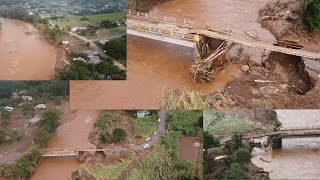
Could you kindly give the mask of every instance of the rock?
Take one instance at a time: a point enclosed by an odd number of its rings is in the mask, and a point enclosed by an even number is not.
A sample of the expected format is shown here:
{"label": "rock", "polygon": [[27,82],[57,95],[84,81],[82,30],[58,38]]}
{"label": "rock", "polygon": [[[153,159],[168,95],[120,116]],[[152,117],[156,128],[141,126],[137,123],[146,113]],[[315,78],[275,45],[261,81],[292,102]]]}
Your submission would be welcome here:
{"label": "rock", "polygon": [[241,67],[241,71],[248,72],[249,70],[249,66],[247,65],[242,65]]}

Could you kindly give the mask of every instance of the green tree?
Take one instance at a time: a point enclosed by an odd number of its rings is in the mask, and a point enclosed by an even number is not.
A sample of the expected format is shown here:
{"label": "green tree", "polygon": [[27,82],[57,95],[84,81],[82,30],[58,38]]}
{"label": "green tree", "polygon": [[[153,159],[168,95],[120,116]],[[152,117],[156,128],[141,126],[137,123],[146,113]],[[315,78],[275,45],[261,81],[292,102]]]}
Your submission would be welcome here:
{"label": "green tree", "polygon": [[113,135],[113,140],[116,142],[118,142],[125,139],[127,136],[127,135],[124,129],[120,128],[115,128],[112,133]]}
{"label": "green tree", "polygon": [[250,161],[252,157],[252,156],[249,150],[245,148],[241,148],[243,147],[239,148],[232,156],[233,163],[234,162],[235,162],[239,164],[244,164],[250,162]]}
{"label": "green tree", "polygon": [[23,108],[22,107],[22,112],[24,116],[33,116],[34,114],[34,110],[31,104],[25,104]]}
{"label": "green tree", "polygon": [[52,135],[45,129],[43,128],[41,128],[37,130],[35,134],[35,142],[41,146],[41,147],[45,146],[48,142],[49,141],[52,139]]}
{"label": "green tree", "polygon": [[214,138],[214,136],[207,131],[204,131],[203,136],[204,149],[209,149],[217,146],[218,144],[219,146],[219,141]]}
{"label": "green tree", "polygon": [[62,114],[63,113],[59,110],[55,108],[51,108],[53,109],[49,109],[44,112],[43,115],[44,120],[42,122],[42,126],[50,133],[54,131],[58,127],[59,123],[60,122],[58,122]]}
{"label": "green tree", "polygon": [[303,16],[303,23],[312,31],[319,30],[320,26],[320,0],[304,0],[303,4],[302,2]]}
{"label": "green tree", "polygon": [[223,178],[221,179],[232,180],[240,180],[245,179],[245,174],[241,167],[241,165],[237,163],[232,163],[230,167],[230,169],[226,170],[223,175]]}
{"label": "green tree", "polygon": [[230,154],[231,154],[237,150],[242,146],[242,137],[241,133],[240,135],[234,134],[236,135],[233,135],[231,140],[227,142],[226,141],[225,147]]}

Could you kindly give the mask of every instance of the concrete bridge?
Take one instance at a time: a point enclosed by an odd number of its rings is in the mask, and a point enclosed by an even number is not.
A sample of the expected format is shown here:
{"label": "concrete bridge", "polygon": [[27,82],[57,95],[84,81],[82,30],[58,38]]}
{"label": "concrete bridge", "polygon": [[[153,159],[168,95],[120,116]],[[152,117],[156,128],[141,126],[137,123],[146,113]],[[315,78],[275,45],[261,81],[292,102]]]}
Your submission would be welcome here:
{"label": "concrete bridge", "polygon": [[113,150],[111,149],[75,149],[69,148],[71,149],[45,149],[40,151],[42,157],[60,157],[75,156],[79,156],[84,153],[87,152],[108,152]]}
{"label": "concrete bridge", "polygon": [[242,136],[242,139],[248,139],[253,141],[255,138],[259,138],[266,137],[270,138],[272,142],[272,147],[275,148],[281,148],[282,146],[282,139],[287,138],[299,138],[316,137],[320,137],[320,126],[308,126],[304,127],[286,128],[285,128],[278,131],[267,133],[247,134]]}
{"label": "concrete bridge", "polygon": [[127,34],[143,37],[151,39],[175,44],[194,48],[199,41],[201,36],[207,37],[243,45],[251,47],[258,48],[291,55],[298,56],[311,59],[320,60],[320,53],[313,52],[303,49],[297,49],[279,46],[276,42],[272,43],[263,41],[251,36],[218,29],[215,29],[205,25],[201,25],[193,21],[174,18],[165,16],[163,17],[151,15],[146,13],[127,11],[128,19],[128,23]]}

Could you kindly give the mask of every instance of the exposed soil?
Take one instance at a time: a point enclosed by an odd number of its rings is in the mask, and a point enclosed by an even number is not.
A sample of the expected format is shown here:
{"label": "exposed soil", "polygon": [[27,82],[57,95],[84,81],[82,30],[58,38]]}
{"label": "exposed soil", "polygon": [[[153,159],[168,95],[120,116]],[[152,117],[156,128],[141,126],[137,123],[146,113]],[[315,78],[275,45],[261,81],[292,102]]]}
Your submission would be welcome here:
{"label": "exposed soil", "polygon": [[153,7],[158,4],[167,2],[168,1],[172,1],[170,0],[137,0],[133,1],[131,0],[127,0],[127,8],[130,10],[142,12],[147,12],[151,10],[152,8]]}
{"label": "exposed soil", "polygon": [[181,157],[191,162],[196,170],[199,166],[200,165],[198,164],[203,162],[199,162],[199,157],[201,148],[201,143],[198,139],[191,137],[184,136],[179,138],[179,153]]}

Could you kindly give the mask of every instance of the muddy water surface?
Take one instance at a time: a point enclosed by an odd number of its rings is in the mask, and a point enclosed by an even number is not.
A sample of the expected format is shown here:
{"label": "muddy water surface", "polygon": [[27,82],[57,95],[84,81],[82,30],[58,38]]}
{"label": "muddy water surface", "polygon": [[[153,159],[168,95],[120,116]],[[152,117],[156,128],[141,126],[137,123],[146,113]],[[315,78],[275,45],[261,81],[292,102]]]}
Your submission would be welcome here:
{"label": "muddy water surface", "polygon": [[[262,151],[256,155],[252,158],[252,162],[258,166],[263,168],[270,173],[270,179],[320,179],[319,163],[320,165],[320,137],[311,137],[309,138],[283,139],[283,145],[282,149],[276,149],[272,150],[270,149],[266,152]],[[278,117],[284,128],[293,127],[320,126],[320,111],[314,110],[277,110]],[[270,164],[259,159],[261,158],[272,162]]]}
{"label": "muddy water surface", "polygon": [[[64,122],[56,131],[55,137],[48,145],[48,149],[56,150],[69,149],[95,149],[95,146],[89,142],[88,137],[95,121],[99,115],[99,111],[86,111],[78,110],[80,111],[71,112],[64,116],[63,120]],[[59,179],[64,180],[71,179],[72,171],[76,169],[80,164],[77,160],[73,159],[57,158],[42,158],[36,170],[34,176],[30,179],[35,180],[44,180],[42,179],[51,180],[55,180]]]}
{"label": "muddy water surface", "polygon": [[[223,90],[226,84],[238,77],[244,76],[239,70],[239,66],[231,65],[221,72],[218,73],[216,78],[213,82],[206,84],[193,83],[188,71],[189,64],[192,62],[193,53],[193,49],[133,36],[128,36],[128,80],[124,82],[117,82],[113,81],[103,82],[85,82],[75,81],[71,83],[71,107],[76,108],[121,109],[144,108],[148,109],[153,108],[158,108],[158,102],[164,88],[179,89],[183,88],[194,89],[209,93]],[[275,39],[270,32],[262,28],[256,21],[258,17],[258,11],[266,4],[266,0],[257,0],[248,1],[236,0],[232,1],[218,0],[176,0],[156,7],[151,11],[151,14],[176,17],[177,18],[195,20],[219,29],[231,30],[238,34],[247,36],[244,32],[249,32],[263,40],[273,42]],[[261,61],[262,50],[250,49],[244,47],[243,53],[252,56],[252,60],[259,62]],[[229,56],[233,56],[238,53],[238,47],[233,49]]]}
{"label": "muddy water surface", "polygon": [[29,24],[21,21],[2,18],[0,20],[2,23],[2,30],[0,30],[0,80],[46,80],[51,79],[54,73],[54,67],[56,63],[57,55],[57,50],[44,39],[39,33],[36,28]]}

